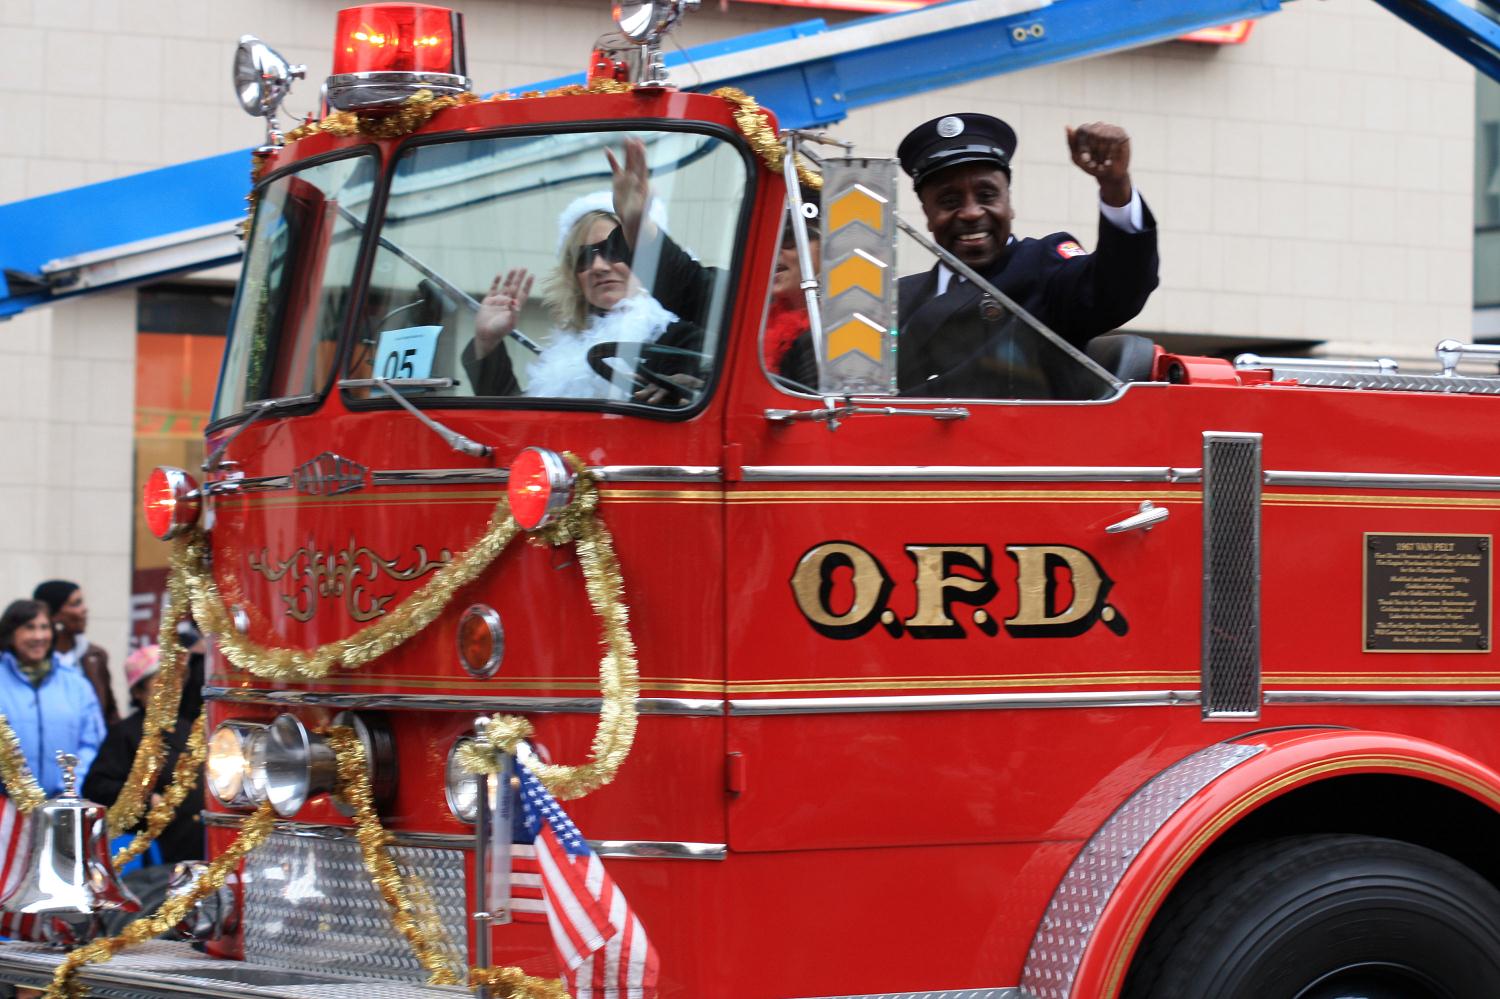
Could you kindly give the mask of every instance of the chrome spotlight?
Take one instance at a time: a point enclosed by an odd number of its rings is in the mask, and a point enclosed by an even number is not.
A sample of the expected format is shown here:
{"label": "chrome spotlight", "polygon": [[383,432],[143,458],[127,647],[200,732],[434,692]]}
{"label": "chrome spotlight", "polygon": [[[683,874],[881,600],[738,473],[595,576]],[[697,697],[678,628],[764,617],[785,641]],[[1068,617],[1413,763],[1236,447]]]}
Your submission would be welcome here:
{"label": "chrome spotlight", "polygon": [[273,49],[254,36],[245,34],[240,40],[233,63],[233,84],[242,107],[249,115],[267,118],[268,146],[280,146],[283,140],[274,115],[289,93],[293,80],[305,78],[306,65],[292,65]]}
{"label": "chrome spotlight", "polygon": [[250,792],[253,800],[269,802],[278,816],[290,819],[315,795],[333,790],[337,779],[335,753],[324,737],[310,732],[297,717],[282,713],[266,730],[253,734],[249,746],[249,768]]}
{"label": "chrome spotlight", "polygon": [[613,14],[620,31],[630,41],[644,48],[641,72],[644,78],[636,82],[645,86],[664,86],[669,81],[659,48],[662,40],[687,11],[698,9],[701,0],[617,0],[613,5]]}

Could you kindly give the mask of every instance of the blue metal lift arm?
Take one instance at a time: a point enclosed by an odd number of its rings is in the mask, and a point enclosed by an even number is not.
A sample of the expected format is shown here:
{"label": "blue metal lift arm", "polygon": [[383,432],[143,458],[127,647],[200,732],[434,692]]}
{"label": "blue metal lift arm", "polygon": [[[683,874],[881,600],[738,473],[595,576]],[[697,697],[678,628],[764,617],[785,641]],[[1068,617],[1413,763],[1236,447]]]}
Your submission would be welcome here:
{"label": "blue metal lift arm", "polygon": [[[857,21],[787,41],[698,58],[674,72],[681,84],[694,90],[736,85],[775,111],[783,127],[809,127],[841,120],[850,110],[987,77],[1046,64],[1104,54],[1172,39],[1198,29],[1279,11],[1279,0],[961,0],[920,10]],[[704,82],[691,83],[695,69]]]}
{"label": "blue metal lift arm", "polygon": [[1500,80],[1500,26],[1489,17],[1455,0],[1374,0],[1398,17],[1471,64],[1492,79]]}

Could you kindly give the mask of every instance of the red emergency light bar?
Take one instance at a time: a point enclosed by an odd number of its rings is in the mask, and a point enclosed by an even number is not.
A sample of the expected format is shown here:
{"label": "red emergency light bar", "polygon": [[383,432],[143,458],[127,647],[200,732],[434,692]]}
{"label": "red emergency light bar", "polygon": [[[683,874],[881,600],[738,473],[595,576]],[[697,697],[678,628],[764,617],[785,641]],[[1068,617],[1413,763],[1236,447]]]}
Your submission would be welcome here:
{"label": "red emergency light bar", "polygon": [[460,15],[446,8],[421,4],[380,3],[348,8],[338,13],[333,66],[334,75],[374,72],[404,72],[464,74],[464,54]]}

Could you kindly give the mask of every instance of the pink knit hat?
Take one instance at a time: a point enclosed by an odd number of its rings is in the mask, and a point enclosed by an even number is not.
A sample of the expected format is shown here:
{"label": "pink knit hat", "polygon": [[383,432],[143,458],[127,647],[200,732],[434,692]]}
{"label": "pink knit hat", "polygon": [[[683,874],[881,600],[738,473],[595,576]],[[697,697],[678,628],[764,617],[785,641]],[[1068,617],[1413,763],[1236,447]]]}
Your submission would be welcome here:
{"label": "pink knit hat", "polygon": [[124,664],[127,687],[132,688],[145,679],[157,673],[159,669],[160,650],[158,645],[150,645],[136,650],[127,657]]}

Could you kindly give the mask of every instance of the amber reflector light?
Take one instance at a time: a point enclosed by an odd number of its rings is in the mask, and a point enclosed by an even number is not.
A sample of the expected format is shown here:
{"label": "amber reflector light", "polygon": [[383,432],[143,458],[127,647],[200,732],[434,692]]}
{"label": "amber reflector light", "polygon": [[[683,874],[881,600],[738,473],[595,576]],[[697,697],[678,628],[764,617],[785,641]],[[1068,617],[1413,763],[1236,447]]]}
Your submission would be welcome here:
{"label": "amber reflector light", "polygon": [[491,677],[498,668],[503,652],[503,636],[499,616],[493,609],[483,604],[475,604],[466,610],[459,623],[457,639],[458,651],[462,665],[469,674],[478,677]]}
{"label": "amber reflector light", "polygon": [[153,470],[144,489],[143,496],[144,516],[149,530],[160,539],[169,540],[183,533],[197,521],[202,503],[197,482],[183,470],[161,465]]}
{"label": "amber reflector light", "polygon": [[429,5],[388,3],[357,6],[340,11],[338,16],[333,71],[334,75],[364,72],[413,72],[462,73],[462,68],[455,66],[454,13],[448,9]]}

